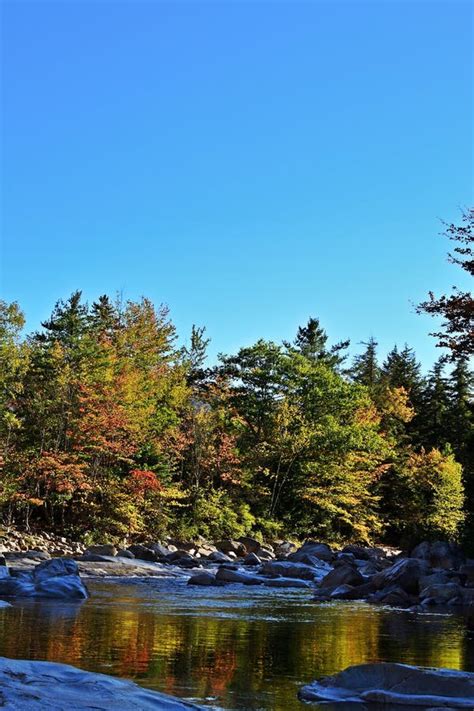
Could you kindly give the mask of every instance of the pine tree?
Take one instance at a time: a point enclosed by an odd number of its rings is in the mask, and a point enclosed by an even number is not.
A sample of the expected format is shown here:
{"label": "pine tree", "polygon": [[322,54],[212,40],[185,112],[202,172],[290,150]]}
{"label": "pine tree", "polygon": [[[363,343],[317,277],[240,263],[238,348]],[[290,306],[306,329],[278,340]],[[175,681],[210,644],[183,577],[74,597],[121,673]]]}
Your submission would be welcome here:
{"label": "pine tree", "polygon": [[347,356],[342,352],[349,347],[349,340],[342,341],[327,349],[328,337],[325,330],[321,326],[319,320],[314,318],[310,318],[305,326],[299,327],[295,338],[292,344],[284,342],[285,347],[289,350],[294,350],[300,353],[310,360],[323,362],[336,370],[345,360]]}
{"label": "pine tree", "polygon": [[379,382],[381,373],[377,360],[377,343],[372,336],[368,342],[363,342],[367,349],[362,353],[354,358],[353,365],[350,372],[352,379],[356,382],[366,386],[373,393],[376,386]]}

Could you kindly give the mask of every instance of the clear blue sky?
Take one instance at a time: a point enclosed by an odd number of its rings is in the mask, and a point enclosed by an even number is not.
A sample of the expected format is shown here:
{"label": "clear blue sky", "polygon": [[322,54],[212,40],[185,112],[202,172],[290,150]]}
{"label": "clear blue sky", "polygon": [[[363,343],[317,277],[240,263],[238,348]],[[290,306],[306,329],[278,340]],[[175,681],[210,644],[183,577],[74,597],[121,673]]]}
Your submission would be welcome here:
{"label": "clear blue sky", "polygon": [[472,3],[455,1],[301,2],[207,2],[11,1],[3,0],[3,119],[2,298],[20,301],[32,329],[48,315],[55,301],[80,287],[88,299],[119,290],[132,299],[144,294],[159,302],[166,302],[183,339],[194,323],[206,325],[212,340],[211,353],[230,352],[261,337],[277,340],[290,337],[310,315],[318,315],[333,341],[350,336],[353,346],[374,334],[383,353],[396,342],[412,344],[427,367],[438,353],[430,336],[431,318],[415,316],[413,307],[430,289],[443,293],[455,283],[466,286],[458,268],[446,264],[447,242],[439,236],[439,218],[457,219],[460,207],[472,201]]}

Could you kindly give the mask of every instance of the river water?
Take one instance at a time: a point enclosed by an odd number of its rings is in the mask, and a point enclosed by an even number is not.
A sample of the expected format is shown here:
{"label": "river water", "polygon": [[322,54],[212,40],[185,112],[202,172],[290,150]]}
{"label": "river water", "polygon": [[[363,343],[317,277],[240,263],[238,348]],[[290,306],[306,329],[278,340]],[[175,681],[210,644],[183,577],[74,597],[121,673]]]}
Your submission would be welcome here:
{"label": "river water", "polygon": [[271,711],[292,711],[313,708],[299,702],[296,695],[299,687],[322,675],[334,673],[352,664],[385,660],[474,671],[474,634],[467,631],[463,618],[455,615],[409,613],[357,603],[315,603],[310,591],[234,586],[219,588],[190,587],[179,581],[149,579],[132,582],[103,581],[90,583],[91,598],[83,603],[72,604],[55,601],[16,601],[13,609],[0,609],[0,656],[64,662],[90,670],[132,679],[143,686],[188,699],[212,708]]}

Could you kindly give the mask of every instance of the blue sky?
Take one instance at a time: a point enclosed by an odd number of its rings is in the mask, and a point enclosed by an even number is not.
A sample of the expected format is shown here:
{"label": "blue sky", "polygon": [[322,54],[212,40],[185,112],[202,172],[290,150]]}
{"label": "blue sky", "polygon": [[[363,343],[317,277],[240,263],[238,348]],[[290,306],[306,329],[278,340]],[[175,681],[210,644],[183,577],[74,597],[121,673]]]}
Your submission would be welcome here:
{"label": "blue sky", "polygon": [[459,269],[446,263],[447,241],[439,236],[439,218],[458,220],[459,209],[472,201],[472,3],[449,1],[309,2],[183,2],[60,1],[52,3],[3,0],[2,297],[22,304],[31,329],[49,314],[55,301],[80,287],[88,299],[119,290],[130,299],[145,294],[157,302],[166,302],[183,339],[194,323],[207,326],[212,354],[230,352],[261,337],[277,340],[288,338],[312,315],[319,317],[333,341],[350,336],[354,350],[372,334],[378,339],[382,355],[395,342],[412,344],[428,368],[438,353],[428,333],[433,320],[415,315],[413,305],[431,289],[444,293],[452,284],[467,285]]}

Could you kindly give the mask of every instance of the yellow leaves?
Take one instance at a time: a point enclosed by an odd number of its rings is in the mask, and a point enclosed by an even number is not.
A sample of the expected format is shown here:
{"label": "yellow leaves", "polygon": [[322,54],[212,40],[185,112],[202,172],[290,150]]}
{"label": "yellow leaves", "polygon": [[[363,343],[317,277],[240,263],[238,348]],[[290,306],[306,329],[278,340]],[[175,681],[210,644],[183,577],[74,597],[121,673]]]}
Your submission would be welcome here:
{"label": "yellow leaves", "polygon": [[409,401],[409,396],[405,388],[401,387],[395,388],[385,387],[382,395],[379,400],[379,407],[381,412],[385,415],[393,417],[405,423],[407,423],[411,421],[415,415],[415,412]]}

